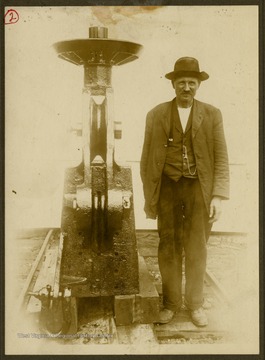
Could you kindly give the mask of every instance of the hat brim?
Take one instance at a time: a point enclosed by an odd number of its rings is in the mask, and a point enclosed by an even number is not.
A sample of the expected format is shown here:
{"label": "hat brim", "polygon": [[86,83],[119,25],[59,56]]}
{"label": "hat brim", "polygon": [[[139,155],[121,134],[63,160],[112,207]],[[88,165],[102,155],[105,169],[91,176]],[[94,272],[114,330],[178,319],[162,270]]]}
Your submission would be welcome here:
{"label": "hat brim", "polygon": [[175,79],[180,77],[187,76],[195,77],[202,81],[207,80],[209,77],[209,75],[205,72],[204,71],[200,72],[187,71],[173,72],[175,71],[168,73],[164,76],[168,79],[171,80],[175,80]]}

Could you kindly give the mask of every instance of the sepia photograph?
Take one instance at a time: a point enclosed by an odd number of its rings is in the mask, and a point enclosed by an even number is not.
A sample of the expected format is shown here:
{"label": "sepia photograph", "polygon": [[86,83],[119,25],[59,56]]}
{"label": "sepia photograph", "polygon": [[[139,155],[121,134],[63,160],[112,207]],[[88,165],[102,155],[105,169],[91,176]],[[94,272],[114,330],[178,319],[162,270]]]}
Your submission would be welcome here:
{"label": "sepia photograph", "polygon": [[122,6],[7,6],[4,11],[5,55],[5,355],[202,355],[231,354],[258,355],[260,351],[259,220],[259,5],[221,5]]}

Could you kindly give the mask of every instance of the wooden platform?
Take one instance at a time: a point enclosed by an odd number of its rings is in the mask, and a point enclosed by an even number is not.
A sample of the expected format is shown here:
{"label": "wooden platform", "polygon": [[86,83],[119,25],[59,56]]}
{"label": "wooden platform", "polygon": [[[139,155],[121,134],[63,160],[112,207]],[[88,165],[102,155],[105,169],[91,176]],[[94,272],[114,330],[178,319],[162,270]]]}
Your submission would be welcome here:
{"label": "wooden platform", "polygon": [[158,339],[161,340],[171,338],[185,338],[183,339],[197,338],[202,336],[207,337],[222,337],[227,335],[228,330],[227,325],[223,320],[224,311],[221,309],[212,308],[206,312],[208,317],[208,325],[204,327],[199,328],[192,323],[190,317],[188,310],[182,310],[177,314],[176,314],[171,322],[167,324],[159,325],[155,325],[154,330]]}

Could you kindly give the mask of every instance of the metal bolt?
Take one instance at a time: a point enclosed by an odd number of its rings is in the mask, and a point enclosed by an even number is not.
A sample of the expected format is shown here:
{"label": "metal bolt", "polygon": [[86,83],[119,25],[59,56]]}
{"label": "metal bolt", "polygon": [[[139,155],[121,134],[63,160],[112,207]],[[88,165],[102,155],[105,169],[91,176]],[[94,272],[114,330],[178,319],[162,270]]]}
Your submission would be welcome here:
{"label": "metal bolt", "polygon": [[123,196],[123,208],[125,209],[129,209],[131,206],[130,197],[128,196]]}

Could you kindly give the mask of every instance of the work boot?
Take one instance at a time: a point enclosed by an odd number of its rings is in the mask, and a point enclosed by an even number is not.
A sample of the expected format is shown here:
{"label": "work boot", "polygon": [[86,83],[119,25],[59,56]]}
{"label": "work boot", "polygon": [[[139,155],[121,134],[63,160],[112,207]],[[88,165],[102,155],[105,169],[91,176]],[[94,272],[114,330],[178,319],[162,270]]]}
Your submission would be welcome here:
{"label": "work boot", "polygon": [[199,309],[193,310],[190,311],[191,319],[194,324],[199,327],[203,327],[208,325],[208,322],[207,317],[205,313],[203,308],[201,306]]}
{"label": "work boot", "polygon": [[164,309],[159,312],[159,319],[156,321],[154,322],[160,324],[164,324],[168,323],[173,319],[175,312],[169,309],[164,308]]}

